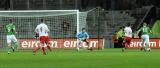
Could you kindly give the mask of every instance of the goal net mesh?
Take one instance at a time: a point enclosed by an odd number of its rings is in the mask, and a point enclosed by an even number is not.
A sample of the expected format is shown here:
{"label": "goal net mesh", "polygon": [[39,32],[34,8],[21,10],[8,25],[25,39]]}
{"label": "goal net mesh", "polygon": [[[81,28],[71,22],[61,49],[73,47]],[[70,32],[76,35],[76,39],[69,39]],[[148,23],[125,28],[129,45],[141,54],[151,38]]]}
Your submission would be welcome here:
{"label": "goal net mesh", "polygon": [[39,23],[40,23],[40,19],[44,19],[50,30],[49,37],[50,35],[50,38],[58,39],[61,38],[63,39],[68,38],[75,38],[76,34],[80,30],[84,27],[86,27],[86,21],[87,13],[83,12],[79,12],[78,10],[39,10],[41,11],[35,10],[29,10],[27,11],[0,11],[0,25],[1,23],[0,31],[1,35],[0,36],[0,47],[6,47],[7,44],[6,41],[5,24],[6,26],[9,22],[8,19],[12,19],[12,20],[16,26],[16,31],[19,33],[15,36],[19,39],[26,39],[33,38],[35,34],[34,30]]}

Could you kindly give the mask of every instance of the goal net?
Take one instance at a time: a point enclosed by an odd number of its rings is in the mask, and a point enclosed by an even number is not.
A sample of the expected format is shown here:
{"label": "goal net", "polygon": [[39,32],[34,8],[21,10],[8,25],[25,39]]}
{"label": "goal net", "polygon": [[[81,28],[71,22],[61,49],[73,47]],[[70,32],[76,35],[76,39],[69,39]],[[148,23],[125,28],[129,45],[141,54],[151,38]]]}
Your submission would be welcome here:
{"label": "goal net", "polygon": [[[52,41],[54,39],[52,42],[52,47],[56,48],[74,47],[75,47],[76,43],[75,41],[76,33],[79,32],[80,29],[86,26],[86,21],[87,13],[83,12],[79,12],[78,10],[26,10],[24,11],[0,11],[0,22],[1,26],[0,33],[1,33],[0,38],[0,48],[6,47],[7,45],[6,41],[5,24],[6,26],[9,22],[8,19],[12,19],[12,20],[16,26],[16,30],[18,33],[16,36],[19,42],[19,44],[22,49],[25,48],[31,48],[35,47],[32,45],[38,45],[36,38],[35,40],[34,37],[35,33],[34,30],[39,23],[40,23],[40,19],[44,19],[50,30],[49,35]],[[63,42],[67,39],[67,40],[71,42]],[[60,46],[58,45],[62,45],[65,44],[65,47],[64,46]],[[68,46],[69,45],[71,46]]]}

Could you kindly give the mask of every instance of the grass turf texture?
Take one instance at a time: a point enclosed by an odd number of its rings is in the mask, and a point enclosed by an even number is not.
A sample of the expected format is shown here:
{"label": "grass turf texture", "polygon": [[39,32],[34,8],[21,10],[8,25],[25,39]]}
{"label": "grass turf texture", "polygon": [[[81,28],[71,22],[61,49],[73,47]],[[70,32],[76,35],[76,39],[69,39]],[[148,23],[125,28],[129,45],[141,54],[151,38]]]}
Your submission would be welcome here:
{"label": "grass turf texture", "polygon": [[155,49],[150,52],[142,52],[139,50],[126,50],[126,52],[121,52],[121,49],[105,49],[103,50],[95,50],[91,52],[91,51],[84,50],[79,52],[77,52],[73,50],[55,50],[52,52],[48,52],[48,54],[46,55],[42,55],[42,54],[39,50],[39,53],[35,55],[30,51],[31,52],[26,52],[22,51],[16,52],[8,55],[6,52],[0,52],[0,68],[159,68],[160,66],[160,50],[156,49]]}

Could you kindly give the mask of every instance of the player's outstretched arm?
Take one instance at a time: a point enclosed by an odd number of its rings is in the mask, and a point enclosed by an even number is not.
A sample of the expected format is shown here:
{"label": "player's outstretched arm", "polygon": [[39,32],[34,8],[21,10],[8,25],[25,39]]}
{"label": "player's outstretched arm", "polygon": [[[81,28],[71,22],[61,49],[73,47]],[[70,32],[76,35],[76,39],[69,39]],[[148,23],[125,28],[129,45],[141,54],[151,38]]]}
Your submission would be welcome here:
{"label": "player's outstretched arm", "polygon": [[79,34],[81,33],[77,33],[76,36],[76,38],[79,38]]}
{"label": "player's outstretched arm", "polygon": [[87,39],[89,39],[89,34],[86,32]]}
{"label": "player's outstretched arm", "polygon": [[14,29],[13,30],[13,31],[16,35],[18,32]]}
{"label": "player's outstretched arm", "polygon": [[13,33],[17,34],[17,30],[16,32],[15,26],[13,26],[13,29],[11,29]]}
{"label": "player's outstretched arm", "polygon": [[47,33],[50,32],[50,31],[47,25],[45,25],[45,29]]}
{"label": "player's outstretched arm", "polygon": [[139,32],[140,34],[141,28],[136,32],[138,36]]}
{"label": "player's outstretched arm", "polygon": [[152,34],[154,33],[152,31],[149,27],[149,33]]}
{"label": "player's outstretched arm", "polygon": [[33,30],[36,32],[34,33],[38,33],[38,29]]}

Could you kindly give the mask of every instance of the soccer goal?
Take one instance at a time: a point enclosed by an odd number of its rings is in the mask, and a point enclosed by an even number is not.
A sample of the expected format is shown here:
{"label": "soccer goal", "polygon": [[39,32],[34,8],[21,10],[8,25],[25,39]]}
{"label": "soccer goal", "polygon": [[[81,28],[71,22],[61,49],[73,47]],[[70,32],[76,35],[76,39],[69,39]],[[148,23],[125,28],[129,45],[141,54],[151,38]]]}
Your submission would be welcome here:
{"label": "soccer goal", "polygon": [[[54,48],[74,48],[76,45],[76,40],[75,38],[77,31],[78,33],[81,28],[85,27],[87,14],[82,12],[79,12],[79,10],[20,10],[16,11],[0,11],[0,24],[4,26],[0,29],[1,33],[0,37],[1,37],[0,41],[1,47],[5,47],[6,43],[5,25],[9,23],[8,19],[12,19],[12,21],[16,26],[16,32],[17,30],[18,34],[16,34],[17,39],[18,38],[20,45],[21,48],[33,48],[33,45],[37,45],[38,44],[36,39],[34,39],[35,32],[34,31],[34,30],[39,23],[40,23],[40,19],[44,19],[50,30],[49,36],[50,36],[52,43],[51,47],[52,46]],[[80,23],[81,21],[81,25]]]}

